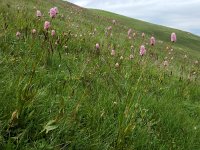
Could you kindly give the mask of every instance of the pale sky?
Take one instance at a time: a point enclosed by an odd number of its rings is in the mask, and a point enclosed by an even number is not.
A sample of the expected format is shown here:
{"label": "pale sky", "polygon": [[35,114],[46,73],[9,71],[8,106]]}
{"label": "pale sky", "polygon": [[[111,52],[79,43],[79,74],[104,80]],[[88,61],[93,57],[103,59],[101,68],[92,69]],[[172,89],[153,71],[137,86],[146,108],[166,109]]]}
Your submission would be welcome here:
{"label": "pale sky", "polygon": [[90,8],[101,9],[105,10],[130,17],[133,18],[142,20],[153,23],[162,25],[179,29],[191,32],[195,34],[200,35],[200,0],[68,0],[68,1],[83,7]]}

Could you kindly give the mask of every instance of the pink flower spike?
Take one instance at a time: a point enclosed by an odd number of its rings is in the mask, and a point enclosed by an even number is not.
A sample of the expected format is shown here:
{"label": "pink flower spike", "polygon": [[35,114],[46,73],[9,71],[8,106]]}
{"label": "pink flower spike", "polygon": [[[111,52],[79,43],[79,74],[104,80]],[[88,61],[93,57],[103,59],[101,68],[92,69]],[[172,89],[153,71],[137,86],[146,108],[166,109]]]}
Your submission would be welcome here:
{"label": "pink flower spike", "polygon": [[128,35],[130,38],[132,31],[132,29],[129,29],[128,31]]}
{"label": "pink flower spike", "polygon": [[171,35],[171,42],[176,42],[177,40],[176,35],[177,34],[173,32]]}
{"label": "pink flower spike", "polygon": [[153,47],[155,45],[156,41],[154,37],[152,36],[150,39],[150,43]]}
{"label": "pink flower spike", "polygon": [[56,33],[55,30],[52,30],[51,33],[52,36],[55,36]]}
{"label": "pink flower spike", "polygon": [[42,17],[42,14],[40,10],[37,10],[36,13],[37,18],[38,17]]}
{"label": "pink flower spike", "polygon": [[45,21],[44,25],[44,29],[47,30],[50,28],[50,22],[46,21]]}
{"label": "pink flower spike", "polygon": [[55,8],[51,8],[49,12],[51,18],[55,18],[57,14],[57,10]]}
{"label": "pink flower spike", "polygon": [[96,49],[99,50],[100,48],[100,46],[98,42],[96,45]]}
{"label": "pink flower spike", "polygon": [[146,50],[144,45],[143,44],[140,48],[140,55],[142,56],[146,54]]}

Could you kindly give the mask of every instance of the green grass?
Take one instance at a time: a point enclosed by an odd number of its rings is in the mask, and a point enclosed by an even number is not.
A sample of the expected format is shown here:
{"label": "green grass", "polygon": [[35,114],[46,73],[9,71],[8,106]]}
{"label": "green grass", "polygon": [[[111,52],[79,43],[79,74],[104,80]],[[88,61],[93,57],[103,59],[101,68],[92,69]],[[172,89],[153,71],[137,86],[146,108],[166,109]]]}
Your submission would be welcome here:
{"label": "green grass", "polygon": [[[21,150],[26,149],[40,150],[45,149],[100,149],[143,149],[149,149],[200,150],[200,96],[199,63],[195,64],[196,60],[200,61],[200,37],[181,31],[147,23],[99,10],[87,10],[59,0],[21,0],[17,1],[9,0],[1,0],[0,5],[0,105],[0,149],[4,150],[17,149]],[[139,45],[148,43],[152,33],[158,41],[154,47],[146,44],[147,54],[143,57],[139,56]],[[49,32],[47,38],[45,38],[46,31],[42,28],[45,20],[51,21],[51,29],[56,29],[56,37],[51,37]],[[58,6],[59,12],[58,16],[52,20],[48,14],[49,8]],[[135,29],[137,36],[134,40],[126,38],[129,27]],[[178,37],[177,43],[171,44],[169,39],[171,32],[176,32]],[[111,25],[113,26],[112,37],[105,36],[105,28]],[[35,15],[37,8],[45,15],[39,20]],[[130,60],[131,46],[134,45],[134,59]],[[100,53],[95,52],[95,43],[100,43]],[[162,63],[166,58],[170,66],[164,67]],[[15,35],[17,31],[21,31],[21,36],[18,40]],[[116,51],[116,56],[109,55],[114,47]],[[30,33],[34,27],[37,31],[36,36]],[[142,31],[146,33],[145,40],[141,36]],[[117,21],[117,25],[112,25],[113,18]],[[118,61],[119,67],[114,67]],[[95,27],[97,32],[93,34]],[[183,58],[186,53],[187,58]]]}

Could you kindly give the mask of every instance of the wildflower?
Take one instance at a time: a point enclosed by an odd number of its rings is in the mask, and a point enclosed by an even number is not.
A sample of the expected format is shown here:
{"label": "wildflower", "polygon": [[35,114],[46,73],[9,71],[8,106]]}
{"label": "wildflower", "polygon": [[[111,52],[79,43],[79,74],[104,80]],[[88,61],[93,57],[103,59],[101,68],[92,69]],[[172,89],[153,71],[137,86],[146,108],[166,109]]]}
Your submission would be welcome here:
{"label": "wildflower", "polygon": [[112,26],[110,26],[106,29],[109,31],[113,30],[112,29]]}
{"label": "wildflower", "polygon": [[36,29],[32,29],[32,34],[35,34],[36,33]]}
{"label": "wildflower", "polygon": [[132,44],[131,49],[134,49],[134,46]]}
{"label": "wildflower", "polygon": [[116,20],[114,20],[111,22],[115,25],[116,24]]}
{"label": "wildflower", "polygon": [[51,18],[55,18],[57,14],[57,10],[54,8],[56,7],[52,8],[51,8],[49,12]]}
{"label": "wildflower", "polygon": [[133,36],[134,37],[136,37],[136,33],[134,31]]}
{"label": "wildflower", "polygon": [[122,57],[121,55],[120,60],[123,60],[123,56]]}
{"label": "wildflower", "polygon": [[176,39],[176,34],[173,32],[171,35],[171,42],[176,42],[177,38]]}
{"label": "wildflower", "polygon": [[143,56],[146,52],[145,46],[143,44],[140,48],[140,55]]}
{"label": "wildflower", "polygon": [[45,21],[44,25],[44,29],[47,30],[50,28],[50,22],[46,21]]}
{"label": "wildflower", "polygon": [[37,10],[36,13],[37,18],[38,17],[42,17],[42,14],[40,10]]}
{"label": "wildflower", "polygon": [[131,59],[135,58],[134,57],[132,53],[129,57]]}
{"label": "wildflower", "polygon": [[96,49],[99,50],[100,48],[100,46],[98,42],[96,45]]}
{"label": "wildflower", "polygon": [[115,66],[117,69],[119,67],[119,63],[116,63]]}
{"label": "wildflower", "polygon": [[114,49],[111,51],[111,55],[114,56],[115,54],[115,50]]}
{"label": "wildflower", "polygon": [[154,46],[156,41],[154,37],[152,36],[150,39],[150,43],[153,47]]}
{"label": "wildflower", "polygon": [[56,12],[57,15],[59,12],[57,7],[54,7],[54,9]]}
{"label": "wildflower", "polygon": [[55,30],[52,30],[51,33],[52,36],[55,36],[56,33]]}
{"label": "wildflower", "polygon": [[19,38],[21,34],[19,31],[16,33],[16,37],[18,37]]}
{"label": "wildflower", "polygon": [[163,64],[165,67],[169,65],[168,61],[166,59],[163,63]]}
{"label": "wildflower", "polygon": [[144,38],[145,37],[145,33],[142,33],[142,37]]}
{"label": "wildflower", "polygon": [[132,32],[132,29],[129,29],[128,32],[128,37],[130,37]]}

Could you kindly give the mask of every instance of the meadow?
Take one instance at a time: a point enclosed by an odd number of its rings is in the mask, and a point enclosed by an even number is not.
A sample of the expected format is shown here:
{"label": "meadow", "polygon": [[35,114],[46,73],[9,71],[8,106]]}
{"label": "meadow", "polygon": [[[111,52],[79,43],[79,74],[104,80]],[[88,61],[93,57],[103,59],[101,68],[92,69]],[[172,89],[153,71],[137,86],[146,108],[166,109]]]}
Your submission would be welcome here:
{"label": "meadow", "polygon": [[87,9],[59,0],[0,0],[0,149],[4,150],[52,150],[78,149],[89,150],[112,150],[133,149],[150,150],[154,149],[165,150],[200,150],[200,50],[200,37],[190,33],[129,18],[101,10]]}

